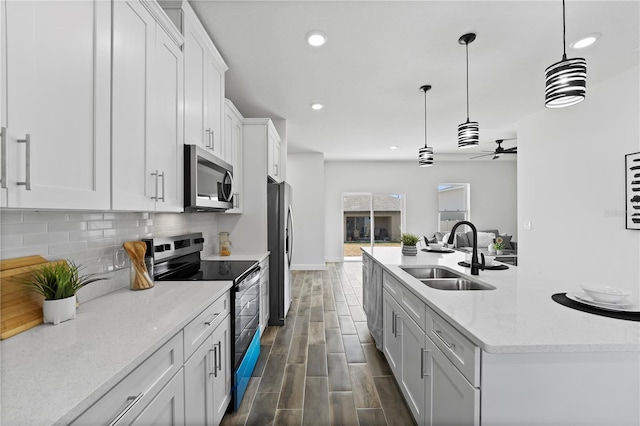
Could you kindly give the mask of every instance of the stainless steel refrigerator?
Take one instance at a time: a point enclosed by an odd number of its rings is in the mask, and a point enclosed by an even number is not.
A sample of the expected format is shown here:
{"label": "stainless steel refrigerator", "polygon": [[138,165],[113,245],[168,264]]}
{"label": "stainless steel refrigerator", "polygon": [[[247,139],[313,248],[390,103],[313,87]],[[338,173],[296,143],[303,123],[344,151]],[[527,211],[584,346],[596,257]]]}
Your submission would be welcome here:
{"label": "stainless steel refrigerator", "polygon": [[293,221],[291,203],[292,205],[292,187],[286,182],[267,184],[268,190],[268,248],[270,252],[269,273],[269,297],[270,317],[267,325],[284,325],[291,302],[291,286],[292,282],[290,268],[293,251]]}

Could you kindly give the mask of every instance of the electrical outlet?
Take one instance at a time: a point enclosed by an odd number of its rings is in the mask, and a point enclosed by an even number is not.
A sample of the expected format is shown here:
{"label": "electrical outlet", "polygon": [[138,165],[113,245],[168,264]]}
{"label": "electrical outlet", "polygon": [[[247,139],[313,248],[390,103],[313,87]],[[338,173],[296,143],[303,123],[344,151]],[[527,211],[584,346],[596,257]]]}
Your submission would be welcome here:
{"label": "electrical outlet", "polygon": [[126,266],[126,262],[127,256],[125,251],[123,247],[118,247],[114,250],[113,255],[113,261],[114,269],[116,270],[124,268]]}

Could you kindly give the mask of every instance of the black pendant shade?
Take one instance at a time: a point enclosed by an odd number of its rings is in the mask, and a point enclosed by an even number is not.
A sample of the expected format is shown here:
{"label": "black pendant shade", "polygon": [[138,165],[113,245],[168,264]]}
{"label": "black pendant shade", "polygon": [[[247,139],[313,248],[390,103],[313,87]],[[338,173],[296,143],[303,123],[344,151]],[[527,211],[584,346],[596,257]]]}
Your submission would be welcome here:
{"label": "black pendant shade", "polygon": [[431,85],[424,85],[420,87],[420,90],[424,92],[425,104],[425,146],[419,149],[419,167],[427,167],[432,166],[434,161],[433,148],[427,146],[427,113],[426,92],[431,89]]}
{"label": "black pendant shade", "polygon": [[584,100],[586,96],[586,80],[587,74],[585,58],[577,58],[567,59],[566,52],[565,0],[563,0],[563,55],[562,60],[549,66],[545,71],[545,106],[548,108],[560,108],[574,105]]}
{"label": "black pendant shade", "polygon": [[476,146],[479,144],[479,126],[478,122],[470,121],[469,116],[469,83],[468,60],[468,44],[474,41],[477,36],[473,33],[469,33],[460,37],[458,41],[460,44],[464,44],[466,48],[466,59],[467,73],[466,71],[467,100],[466,104],[467,110],[467,120],[458,126],[458,148],[466,148]]}

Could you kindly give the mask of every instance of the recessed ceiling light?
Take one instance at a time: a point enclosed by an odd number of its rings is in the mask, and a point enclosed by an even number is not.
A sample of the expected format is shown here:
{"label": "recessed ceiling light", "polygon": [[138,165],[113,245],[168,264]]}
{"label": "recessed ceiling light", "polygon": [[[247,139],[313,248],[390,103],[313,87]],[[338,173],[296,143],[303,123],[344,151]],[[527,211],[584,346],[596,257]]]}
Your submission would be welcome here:
{"label": "recessed ceiling light", "polygon": [[571,43],[570,47],[574,49],[582,49],[590,46],[596,42],[602,35],[601,33],[593,33],[585,36]]}
{"label": "recessed ceiling light", "polygon": [[392,150],[394,150],[398,149],[398,146],[397,145],[392,145],[394,146],[390,146],[391,151]]}
{"label": "recessed ceiling light", "polygon": [[315,47],[319,47],[325,44],[327,40],[327,36],[323,32],[316,30],[314,30],[307,33],[306,38],[307,42],[312,46]]}
{"label": "recessed ceiling light", "polygon": [[313,110],[321,110],[324,106],[323,104],[315,102],[310,105]]}

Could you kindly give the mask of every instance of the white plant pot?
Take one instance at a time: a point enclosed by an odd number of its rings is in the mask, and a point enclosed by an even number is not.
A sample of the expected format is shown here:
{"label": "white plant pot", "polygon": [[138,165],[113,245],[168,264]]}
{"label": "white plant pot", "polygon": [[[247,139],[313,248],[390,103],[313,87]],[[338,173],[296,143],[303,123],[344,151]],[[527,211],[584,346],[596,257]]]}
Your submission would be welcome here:
{"label": "white plant pot", "polygon": [[64,299],[50,300],[44,300],[43,305],[43,315],[45,323],[51,323],[55,325],[68,320],[75,319],[76,315],[76,295]]}
{"label": "white plant pot", "polygon": [[417,246],[415,245],[412,246],[408,245],[403,245],[402,248],[402,254],[406,256],[416,256],[417,254]]}
{"label": "white plant pot", "polygon": [[488,247],[488,251],[490,255],[494,255],[496,254],[496,250],[493,246],[493,244],[489,244]]}
{"label": "white plant pot", "polygon": [[497,250],[497,255],[503,255],[503,250]]}

